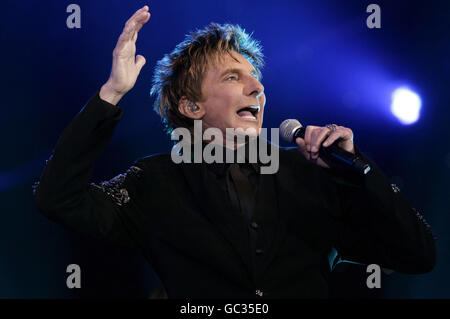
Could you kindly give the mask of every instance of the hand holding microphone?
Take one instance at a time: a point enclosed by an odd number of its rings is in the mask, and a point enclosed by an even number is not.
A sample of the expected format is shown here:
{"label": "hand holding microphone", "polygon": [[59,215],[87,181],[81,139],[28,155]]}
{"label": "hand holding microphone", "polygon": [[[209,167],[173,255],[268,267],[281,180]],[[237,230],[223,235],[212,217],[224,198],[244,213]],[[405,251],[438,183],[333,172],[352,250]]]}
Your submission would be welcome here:
{"label": "hand holding microphone", "polygon": [[289,142],[294,142],[299,146],[299,150],[306,159],[311,162],[322,167],[328,168],[332,167],[343,170],[352,170],[362,174],[367,174],[370,170],[370,166],[355,154],[355,150],[353,140],[353,133],[351,129],[333,124],[324,127],[312,126],[303,127],[299,121],[290,119],[284,121],[280,126],[280,131],[283,139]]}

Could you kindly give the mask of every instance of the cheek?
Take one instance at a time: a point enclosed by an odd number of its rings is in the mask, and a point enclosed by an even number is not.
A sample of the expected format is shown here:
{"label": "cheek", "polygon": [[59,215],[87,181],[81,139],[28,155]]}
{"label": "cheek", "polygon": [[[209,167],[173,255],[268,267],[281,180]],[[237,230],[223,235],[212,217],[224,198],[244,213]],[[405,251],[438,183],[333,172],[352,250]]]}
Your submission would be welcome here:
{"label": "cheek", "polygon": [[235,117],[235,113],[236,107],[242,103],[242,93],[240,88],[233,87],[229,86],[225,86],[221,87],[217,87],[213,92],[209,92],[208,100],[206,102],[207,109],[207,113],[204,119],[210,125],[217,127],[234,127],[234,123],[237,119]]}
{"label": "cheek", "polygon": [[210,126],[215,127],[233,127],[233,123],[234,119],[233,115],[234,109],[228,100],[221,98],[217,98],[209,100],[209,106],[206,113],[204,119]]}
{"label": "cheek", "polygon": [[240,102],[239,98],[234,95],[230,92],[222,92],[224,93],[219,96],[217,96],[216,101],[215,108],[216,106],[216,112],[222,116],[222,118],[218,120],[223,121],[227,121],[231,117],[234,115],[236,107],[238,106]]}

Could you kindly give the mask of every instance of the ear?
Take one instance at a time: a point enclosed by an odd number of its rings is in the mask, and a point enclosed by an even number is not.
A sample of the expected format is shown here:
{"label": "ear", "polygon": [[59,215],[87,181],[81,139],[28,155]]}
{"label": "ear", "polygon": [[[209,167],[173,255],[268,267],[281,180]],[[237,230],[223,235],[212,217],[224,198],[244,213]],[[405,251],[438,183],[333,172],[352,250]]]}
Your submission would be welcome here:
{"label": "ear", "polygon": [[[205,112],[205,109],[198,103],[194,103],[190,101],[185,97],[187,96],[184,96],[179,100],[178,105],[178,109],[180,113],[189,118],[196,120],[200,119],[204,116]],[[194,108],[195,104],[197,107],[197,109]]]}

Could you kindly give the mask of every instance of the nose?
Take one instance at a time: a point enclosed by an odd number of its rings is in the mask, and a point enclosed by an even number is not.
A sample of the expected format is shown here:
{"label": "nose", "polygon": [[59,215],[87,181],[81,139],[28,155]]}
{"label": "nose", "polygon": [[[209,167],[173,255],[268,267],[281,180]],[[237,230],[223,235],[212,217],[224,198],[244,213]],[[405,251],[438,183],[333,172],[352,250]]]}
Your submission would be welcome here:
{"label": "nose", "polygon": [[257,99],[264,91],[264,87],[260,81],[254,77],[250,75],[246,89],[246,94],[255,96]]}

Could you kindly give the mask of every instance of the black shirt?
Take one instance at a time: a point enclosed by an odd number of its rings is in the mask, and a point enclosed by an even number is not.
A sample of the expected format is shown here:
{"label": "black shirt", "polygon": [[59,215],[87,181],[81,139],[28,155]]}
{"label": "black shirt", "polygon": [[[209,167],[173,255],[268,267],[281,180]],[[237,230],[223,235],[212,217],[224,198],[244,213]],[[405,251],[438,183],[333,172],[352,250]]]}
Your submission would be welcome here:
{"label": "black shirt", "polygon": [[[205,165],[204,173],[206,185],[218,184],[221,190],[212,194],[219,205],[224,201],[229,201],[234,210],[230,213],[229,218],[237,218],[242,223],[246,224],[249,253],[252,257],[253,273],[257,273],[259,264],[263,259],[273,240],[278,222],[278,207],[274,195],[274,191],[269,194],[263,194],[259,193],[261,182],[267,183],[271,189],[274,189],[274,182],[272,176],[264,176],[260,175],[260,162],[252,163],[249,159],[249,148],[248,143],[234,151],[234,163],[226,163],[225,158],[226,150],[223,151],[224,157],[223,163],[213,163]],[[245,148],[245,158],[243,163],[237,163],[237,154],[242,147]],[[263,205],[269,209],[263,210],[255,209],[258,203]]]}

